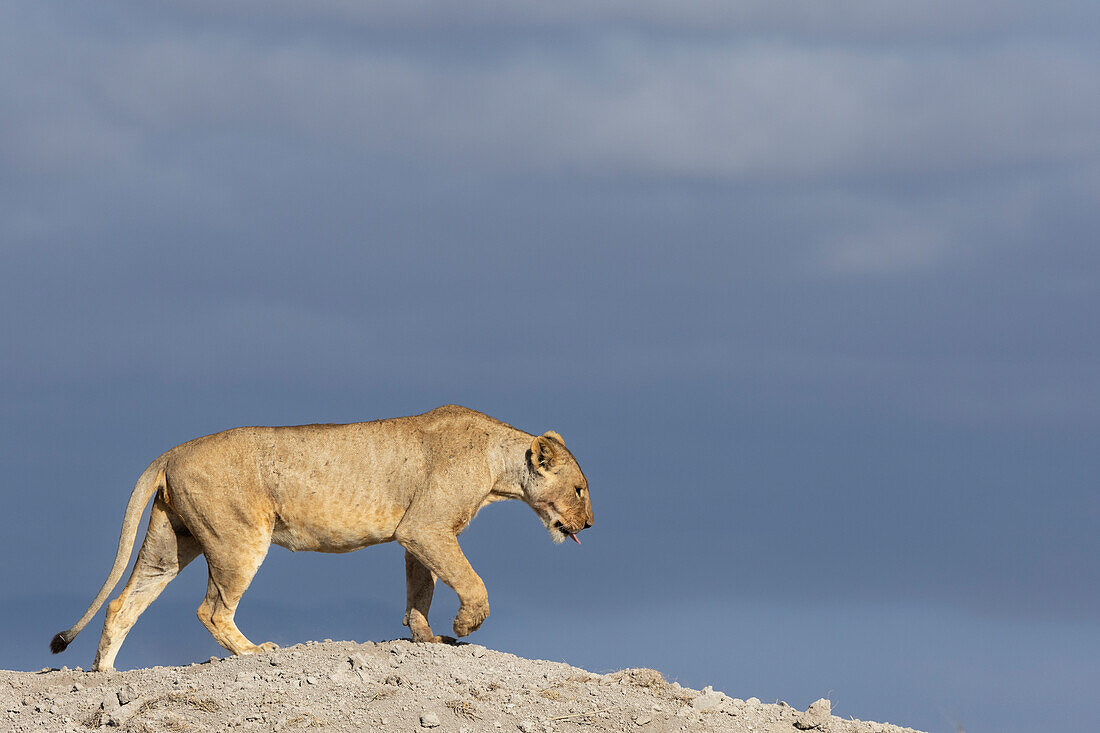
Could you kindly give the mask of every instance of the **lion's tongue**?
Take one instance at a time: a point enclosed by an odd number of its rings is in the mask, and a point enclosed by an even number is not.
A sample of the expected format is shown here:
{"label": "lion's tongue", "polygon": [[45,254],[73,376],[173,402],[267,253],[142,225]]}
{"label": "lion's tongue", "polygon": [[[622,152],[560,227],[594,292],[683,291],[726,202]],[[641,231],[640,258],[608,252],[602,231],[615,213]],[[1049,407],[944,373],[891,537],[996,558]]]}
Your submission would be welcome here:
{"label": "lion's tongue", "polygon": [[570,533],[569,535],[571,539],[577,543],[578,545],[582,544],[576,534]]}

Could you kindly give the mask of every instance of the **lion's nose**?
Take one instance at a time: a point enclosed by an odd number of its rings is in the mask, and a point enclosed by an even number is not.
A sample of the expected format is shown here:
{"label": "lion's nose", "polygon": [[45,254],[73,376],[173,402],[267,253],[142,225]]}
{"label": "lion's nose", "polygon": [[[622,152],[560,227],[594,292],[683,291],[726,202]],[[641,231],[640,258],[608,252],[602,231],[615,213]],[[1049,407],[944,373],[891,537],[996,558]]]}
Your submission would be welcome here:
{"label": "lion's nose", "polygon": [[592,521],[590,520],[586,520],[585,523],[584,528],[587,529],[591,527],[592,527]]}

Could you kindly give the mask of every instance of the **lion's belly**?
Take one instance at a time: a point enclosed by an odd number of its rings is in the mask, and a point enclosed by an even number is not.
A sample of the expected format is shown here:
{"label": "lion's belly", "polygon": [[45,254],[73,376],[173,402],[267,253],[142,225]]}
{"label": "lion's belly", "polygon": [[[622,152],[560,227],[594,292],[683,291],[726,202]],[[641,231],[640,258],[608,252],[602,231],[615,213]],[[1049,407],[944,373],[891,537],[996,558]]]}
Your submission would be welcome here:
{"label": "lion's belly", "polygon": [[288,549],[328,552],[348,552],[370,545],[391,541],[416,487],[423,484],[424,471],[422,454],[377,426],[367,435],[358,434],[371,426],[339,426],[303,436],[300,429],[273,429],[264,444],[266,456],[266,482],[274,502],[275,518],[272,541]]}
{"label": "lion's belly", "polygon": [[403,507],[383,502],[357,501],[341,501],[335,498],[331,501],[321,500],[306,506],[296,502],[283,508],[277,513],[272,539],[274,543],[293,551],[349,552],[371,545],[391,541],[404,512]]}

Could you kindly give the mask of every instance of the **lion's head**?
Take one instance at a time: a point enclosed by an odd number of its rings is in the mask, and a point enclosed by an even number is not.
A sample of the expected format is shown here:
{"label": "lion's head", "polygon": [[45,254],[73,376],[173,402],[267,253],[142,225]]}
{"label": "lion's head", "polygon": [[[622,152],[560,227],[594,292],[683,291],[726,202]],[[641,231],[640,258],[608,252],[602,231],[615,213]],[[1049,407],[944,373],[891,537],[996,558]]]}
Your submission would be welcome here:
{"label": "lion's head", "polygon": [[529,479],[525,488],[527,501],[543,522],[555,542],[560,543],[568,537],[579,543],[577,533],[592,526],[594,517],[590,500],[587,481],[576,460],[565,446],[561,437],[556,432],[550,431],[534,439],[526,455]]}

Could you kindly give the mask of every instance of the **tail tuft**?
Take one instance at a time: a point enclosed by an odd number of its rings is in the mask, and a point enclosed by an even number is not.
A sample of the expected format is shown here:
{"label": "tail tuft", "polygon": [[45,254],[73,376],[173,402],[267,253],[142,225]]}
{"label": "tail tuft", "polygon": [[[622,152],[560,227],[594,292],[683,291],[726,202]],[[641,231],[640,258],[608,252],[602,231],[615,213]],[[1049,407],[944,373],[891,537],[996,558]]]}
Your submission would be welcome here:
{"label": "tail tuft", "polygon": [[54,636],[50,643],[50,649],[52,653],[57,654],[64,651],[70,643],[71,639],[68,635],[68,632],[60,632]]}

